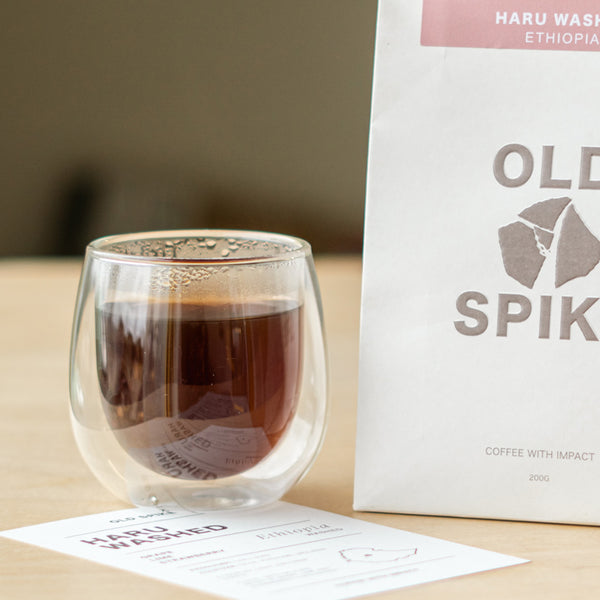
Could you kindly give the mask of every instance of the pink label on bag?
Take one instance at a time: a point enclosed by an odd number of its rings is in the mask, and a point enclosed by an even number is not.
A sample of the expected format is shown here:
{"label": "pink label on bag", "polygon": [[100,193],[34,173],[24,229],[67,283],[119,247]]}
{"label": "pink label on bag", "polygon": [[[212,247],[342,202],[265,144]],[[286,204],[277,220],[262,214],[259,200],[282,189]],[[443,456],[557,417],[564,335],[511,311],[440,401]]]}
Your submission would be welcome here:
{"label": "pink label on bag", "polygon": [[550,50],[600,51],[600,0],[423,0],[421,44],[427,46]]}

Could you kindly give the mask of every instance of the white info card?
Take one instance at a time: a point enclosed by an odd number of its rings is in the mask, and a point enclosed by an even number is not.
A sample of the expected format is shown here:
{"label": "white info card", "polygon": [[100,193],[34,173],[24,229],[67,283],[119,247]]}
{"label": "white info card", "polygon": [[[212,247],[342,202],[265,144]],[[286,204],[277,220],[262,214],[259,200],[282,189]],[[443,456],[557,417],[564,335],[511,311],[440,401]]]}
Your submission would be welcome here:
{"label": "white info card", "polygon": [[194,513],[179,509],[129,509],[69,519],[2,532],[1,536],[28,543],[194,589],[240,600],[289,599],[333,600],[353,597],[528,562],[521,559],[370,523],[315,509],[280,502],[268,507],[247,511]]}

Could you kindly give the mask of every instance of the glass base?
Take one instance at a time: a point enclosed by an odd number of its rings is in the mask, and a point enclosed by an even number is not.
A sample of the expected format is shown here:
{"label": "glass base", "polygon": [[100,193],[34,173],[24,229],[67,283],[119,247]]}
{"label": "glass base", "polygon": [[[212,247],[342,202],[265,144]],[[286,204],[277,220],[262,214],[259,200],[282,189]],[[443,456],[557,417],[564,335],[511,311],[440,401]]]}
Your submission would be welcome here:
{"label": "glass base", "polygon": [[258,495],[252,488],[237,486],[230,487],[198,490],[188,489],[149,489],[145,486],[139,489],[128,489],[129,495],[128,500],[139,507],[162,507],[177,506],[193,512],[200,512],[217,510],[246,509],[265,505],[275,501],[279,498],[280,494],[276,493],[271,495],[266,494]]}
{"label": "glass base", "polygon": [[73,429],[78,446],[90,469],[101,483],[120,499],[140,507],[161,507],[178,506],[194,512],[258,507],[278,501],[306,472],[312,463],[318,449],[320,440],[317,436],[311,438],[309,425],[297,418],[282,442],[271,455],[252,468],[240,474],[212,480],[190,480],[178,479],[157,473],[136,461],[123,450],[110,430],[93,430],[81,426],[77,419],[72,418]]}

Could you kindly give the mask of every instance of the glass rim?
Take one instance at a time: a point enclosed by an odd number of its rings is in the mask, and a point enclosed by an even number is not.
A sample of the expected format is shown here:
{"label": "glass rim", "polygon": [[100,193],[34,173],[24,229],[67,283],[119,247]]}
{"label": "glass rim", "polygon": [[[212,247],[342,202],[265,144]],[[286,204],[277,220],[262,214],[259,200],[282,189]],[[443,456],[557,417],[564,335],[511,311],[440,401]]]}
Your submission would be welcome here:
{"label": "glass rim", "polygon": [[[95,239],[88,243],[86,250],[93,258],[110,261],[144,264],[202,265],[224,265],[262,263],[288,261],[309,256],[312,252],[310,244],[304,239],[290,235],[256,230],[216,229],[179,229],[136,232],[105,236]],[[255,255],[240,256],[233,253],[216,256],[187,256],[183,257],[137,254],[116,250],[120,244],[149,242],[161,240],[165,242],[180,240],[212,240],[234,243],[253,242],[263,245],[263,252],[258,247]],[[271,243],[280,250],[269,252],[265,245]]]}

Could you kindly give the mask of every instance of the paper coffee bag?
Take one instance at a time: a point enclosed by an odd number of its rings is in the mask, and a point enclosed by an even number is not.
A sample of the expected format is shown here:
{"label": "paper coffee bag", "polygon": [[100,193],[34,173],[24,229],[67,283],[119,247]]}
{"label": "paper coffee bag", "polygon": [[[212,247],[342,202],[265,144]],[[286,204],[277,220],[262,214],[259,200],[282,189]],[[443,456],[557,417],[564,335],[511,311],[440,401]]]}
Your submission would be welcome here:
{"label": "paper coffee bag", "polygon": [[600,524],[600,131],[600,3],[588,0],[379,0],[367,186],[355,495],[355,509],[362,510],[561,522]]}

